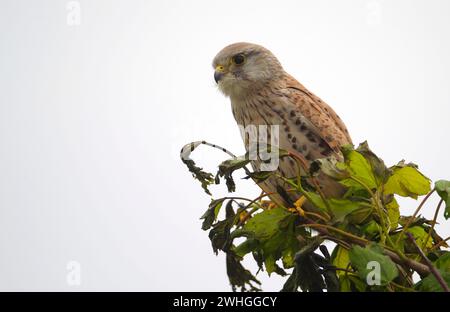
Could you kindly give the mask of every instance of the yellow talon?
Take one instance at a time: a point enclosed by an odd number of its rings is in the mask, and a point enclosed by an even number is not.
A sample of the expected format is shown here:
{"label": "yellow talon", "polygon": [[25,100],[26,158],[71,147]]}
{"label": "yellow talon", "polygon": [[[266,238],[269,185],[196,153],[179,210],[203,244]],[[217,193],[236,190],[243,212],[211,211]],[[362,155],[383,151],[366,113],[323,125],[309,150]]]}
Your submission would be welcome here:
{"label": "yellow talon", "polygon": [[305,216],[305,211],[301,208],[305,201],[306,201],[306,197],[302,196],[293,204],[295,205],[295,209],[301,216]]}

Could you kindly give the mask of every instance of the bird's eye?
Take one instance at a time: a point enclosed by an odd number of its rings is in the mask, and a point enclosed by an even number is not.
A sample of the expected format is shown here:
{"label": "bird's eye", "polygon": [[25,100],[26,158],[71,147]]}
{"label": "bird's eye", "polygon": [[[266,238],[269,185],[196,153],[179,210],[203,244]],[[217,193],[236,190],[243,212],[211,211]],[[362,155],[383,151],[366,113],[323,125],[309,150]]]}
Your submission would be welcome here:
{"label": "bird's eye", "polygon": [[236,65],[242,65],[245,61],[245,56],[242,54],[238,54],[232,57],[232,62]]}

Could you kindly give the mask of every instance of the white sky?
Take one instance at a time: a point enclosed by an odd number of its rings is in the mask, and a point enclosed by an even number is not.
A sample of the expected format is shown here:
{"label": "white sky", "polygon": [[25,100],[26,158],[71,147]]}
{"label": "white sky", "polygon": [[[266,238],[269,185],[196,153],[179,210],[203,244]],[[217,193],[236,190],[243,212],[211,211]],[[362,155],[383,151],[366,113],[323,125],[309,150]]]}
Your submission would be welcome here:
{"label": "white sky", "polygon": [[[204,139],[227,147],[238,154],[244,150],[228,101],[216,90],[210,61],[222,47],[235,41],[248,41],[264,45],[276,54],[288,72],[332,106],[346,122],[355,144],[367,139],[372,149],[390,165],[402,159],[418,163],[422,171],[433,180],[450,177],[449,156],[450,108],[450,1],[364,1],[358,0],[330,1],[125,1],[99,0],[81,1],[81,25],[67,26],[67,1],[33,1],[1,0],[0,5],[0,275],[0,290],[169,290],[214,291],[229,290],[223,256],[214,256],[206,233],[201,230],[199,218],[210,201],[179,160],[178,153],[182,145],[194,140]],[[203,148],[193,156],[210,171],[226,156]],[[71,259],[81,264],[81,286],[68,286],[66,265]],[[280,278],[267,279],[263,273],[264,290],[280,290],[282,283]],[[418,202],[403,200],[404,213],[412,213]],[[257,194],[257,188],[244,184],[240,195]],[[448,223],[439,228],[447,237],[450,233]],[[435,207],[430,206],[425,213],[431,218]]]}

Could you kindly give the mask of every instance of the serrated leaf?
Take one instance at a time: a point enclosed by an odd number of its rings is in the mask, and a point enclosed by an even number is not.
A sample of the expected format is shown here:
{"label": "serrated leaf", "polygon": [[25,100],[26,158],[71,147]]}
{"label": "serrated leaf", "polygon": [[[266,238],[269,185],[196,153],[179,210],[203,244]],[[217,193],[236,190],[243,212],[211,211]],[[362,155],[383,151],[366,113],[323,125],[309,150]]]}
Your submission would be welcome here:
{"label": "serrated leaf", "polygon": [[242,291],[247,290],[249,286],[251,291],[257,291],[261,290],[255,285],[261,285],[260,281],[255,278],[251,272],[243,267],[241,263],[231,251],[226,254],[226,262],[227,274],[231,285],[234,291],[235,291],[238,286]]}
{"label": "serrated leaf", "polygon": [[349,253],[349,257],[353,267],[357,270],[359,276],[362,280],[366,281],[369,274],[373,274],[373,270],[369,264],[374,262],[379,264],[380,272],[379,280],[381,285],[385,285],[391,281],[398,276],[398,270],[396,266],[389,257],[383,254],[383,249],[379,246],[375,244],[371,244],[364,248],[359,246],[354,246],[350,249]]}
{"label": "serrated leaf", "polygon": [[296,254],[295,258],[296,266],[295,264],[296,281],[297,285],[304,291],[317,292],[321,292],[326,286],[323,278],[320,273],[319,266],[313,261],[312,255],[322,242],[323,240],[319,238],[314,238],[304,247]]}
{"label": "serrated leaf", "polygon": [[210,239],[213,249],[214,253],[217,254],[219,250],[225,251],[229,250],[231,244],[231,240],[230,231],[233,224],[233,219],[226,219],[218,222],[213,225],[208,235]]}
{"label": "serrated leaf", "polygon": [[435,187],[438,194],[445,203],[445,207],[444,216],[446,219],[450,219],[450,181],[442,180],[438,180],[440,181],[435,182]]}
{"label": "serrated leaf", "polygon": [[245,167],[250,161],[247,156],[240,156],[242,157],[238,157],[226,160],[219,165],[219,169],[216,176],[216,180],[218,180],[218,177],[224,177],[226,182],[227,187],[229,192],[234,192],[235,190],[235,183],[232,177],[233,172],[237,170]]}
{"label": "serrated leaf", "polygon": [[422,174],[414,167],[410,165],[406,165],[403,167],[395,166],[392,174],[384,186],[384,190],[385,194],[397,194],[404,197],[410,197],[416,199],[418,196],[427,194],[430,190],[430,180]]}
{"label": "serrated leaf", "polygon": [[210,173],[204,171],[203,168],[198,167],[192,159],[182,159],[182,162],[187,166],[189,171],[191,172],[192,176],[200,182],[203,189],[208,195],[211,195],[210,190],[209,192],[208,186],[214,183],[215,181],[214,176]]}
{"label": "serrated leaf", "polygon": [[256,246],[261,252],[262,260],[269,275],[274,272],[284,275],[284,271],[276,265],[276,261],[281,258],[283,261],[284,268],[288,268],[293,266],[293,256],[298,250],[300,245],[295,233],[294,222],[297,217],[285,209],[279,207],[269,210],[265,210],[251,218],[244,226],[243,229],[246,233],[251,233],[251,238],[256,239],[258,243],[252,242],[244,243],[237,247],[239,254],[247,253],[255,250]]}
{"label": "serrated leaf", "polygon": [[200,219],[203,219],[202,228],[204,230],[208,230],[212,225],[216,219],[218,215],[223,203],[225,199],[226,198],[220,198],[222,199],[211,200],[211,201],[207,210],[201,217]]}

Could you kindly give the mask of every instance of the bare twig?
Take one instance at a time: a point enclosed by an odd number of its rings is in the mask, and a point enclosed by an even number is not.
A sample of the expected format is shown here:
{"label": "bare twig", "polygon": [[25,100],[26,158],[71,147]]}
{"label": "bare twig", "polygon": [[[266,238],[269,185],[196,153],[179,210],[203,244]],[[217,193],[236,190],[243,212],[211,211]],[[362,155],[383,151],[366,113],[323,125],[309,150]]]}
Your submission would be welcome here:
{"label": "bare twig", "polygon": [[450,288],[448,286],[440,273],[432,263],[426,256],[422,250],[417,244],[412,234],[408,232],[406,234],[408,238],[413,244],[416,248],[418,252],[425,262],[429,269],[431,274],[434,276],[445,292],[450,292]]}
{"label": "bare twig", "polygon": [[449,241],[450,241],[450,236],[436,243],[436,245],[435,245],[431,248],[431,252],[432,251],[442,246],[446,246],[447,248],[446,242]]}
{"label": "bare twig", "polygon": [[[417,272],[421,275],[427,275],[431,273],[430,268],[426,265],[408,258],[402,259],[398,254],[391,250],[385,249],[384,254],[391,258],[391,260],[400,265],[405,265],[411,269]],[[347,243],[358,245],[363,247],[367,245],[368,241],[362,238],[356,237],[356,240],[352,237],[347,237],[348,239]],[[315,226],[315,230],[321,234],[327,236],[332,237],[335,235],[330,234],[329,230],[325,227],[319,227]],[[343,232],[346,234],[348,233]]]}
{"label": "bare twig", "polygon": [[432,233],[434,230],[435,226],[437,223],[437,219],[441,206],[444,201],[445,200],[441,199],[437,207],[433,218],[432,225],[428,232],[427,236],[422,247],[422,248],[426,248],[428,242]]}
{"label": "bare twig", "polygon": [[414,213],[409,219],[403,227],[396,241],[397,245],[398,244],[404,234],[404,232],[408,229],[410,225],[416,217],[425,203],[432,194],[434,193],[435,189],[433,189],[427,194],[417,208]]}

